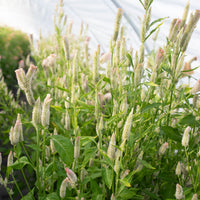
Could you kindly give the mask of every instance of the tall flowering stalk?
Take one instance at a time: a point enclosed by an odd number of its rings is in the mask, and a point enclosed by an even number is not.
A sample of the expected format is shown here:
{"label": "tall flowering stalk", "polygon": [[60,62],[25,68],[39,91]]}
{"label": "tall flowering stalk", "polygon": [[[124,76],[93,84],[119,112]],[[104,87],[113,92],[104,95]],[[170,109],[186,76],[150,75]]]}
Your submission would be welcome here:
{"label": "tall flowering stalk", "polygon": [[127,118],[125,123],[122,135],[122,143],[128,139],[130,134],[132,124],[133,112],[133,107]]}
{"label": "tall flowering stalk", "polygon": [[120,8],[118,8],[116,17],[115,21],[115,25],[113,37],[113,41],[116,41],[118,37],[120,24],[122,18],[123,12],[124,11]]}
{"label": "tall flowering stalk", "polygon": [[24,90],[27,100],[30,105],[34,105],[35,101],[34,96],[33,98],[32,88],[31,90],[32,79],[34,75],[37,68],[35,65],[31,64],[28,71],[26,75],[25,74],[24,70],[22,68],[15,70],[15,71],[17,78],[18,83],[20,88],[23,90]]}
{"label": "tall flowering stalk", "polygon": [[41,122],[44,127],[48,127],[49,126],[50,114],[50,104],[52,100],[52,98],[49,98],[52,96],[49,94],[47,94],[46,99],[45,97],[44,102],[42,107],[41,118]]}
{"label": "tall flowering stalk", "polygon": [[23,130],[21,120],[20,114],[18,114],[16,122],[14,127],[15,128],[11,127],[9,135],[9,138],[12,145],[16,145],[19,142],[24,141],[23,134]]}

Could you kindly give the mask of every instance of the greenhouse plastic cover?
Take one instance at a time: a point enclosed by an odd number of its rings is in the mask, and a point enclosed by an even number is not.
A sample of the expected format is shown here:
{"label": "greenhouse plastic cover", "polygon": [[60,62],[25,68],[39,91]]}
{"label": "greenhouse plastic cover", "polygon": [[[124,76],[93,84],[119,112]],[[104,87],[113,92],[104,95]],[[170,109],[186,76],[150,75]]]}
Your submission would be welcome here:
{"label": "greenhouse plastic cover", "polygon": [[[95,49],[99,43],[101,46],[101,51],[108,51],[109,43],[111,36],[113,32],[115,16],[116,16],[117,8],[119,6],[123,9],[124,13],[131,21],[134,27],[131,27],[126,17],[123,17],[122,24],[126,27],[125,31],[128,49],[131,45],[135,51],[139,48],[140,42],[137,32],[140,32],[140,23],[144,13],[144,9],[138,0],[64,0],[64,11],[68,18],[68,22],[72,19],[74,23],[73,28],[73,32],[78,34],[80,29],[81,22],[89,25],[88,33],[91,38],[92,45]],[[42,35],[45,36],[54,32],[53,17],[55,13],[55,9],[58,2],[57,0],[0,0],[0,24],[14,27],[30,34],[32,33],[36,40],[39,36],[39,31],[41,28]],[[150,51],[155,47],[163,46],[166,42],[166,38],[168,34],[170,23],[173,18],[181,18],[186,4],[188,0],[154,0],[152,7],[152,21],[159,18],[168,17],[164,22],[160,29],[159,37],[155,44],[151,38],[148,38],[147,47]],[[197,61],[192,64],[192,67],[197,67],[200,63],[200,53],[199,49],[200,45],[200,23],[198,23],[187,50],[187,60],[193,56],[197,56]],[[190,12],[194,12],[196,9],[200,9],[200,0],[190,0]],[[200,70],[197,70],[194,77],[199,80]]]}

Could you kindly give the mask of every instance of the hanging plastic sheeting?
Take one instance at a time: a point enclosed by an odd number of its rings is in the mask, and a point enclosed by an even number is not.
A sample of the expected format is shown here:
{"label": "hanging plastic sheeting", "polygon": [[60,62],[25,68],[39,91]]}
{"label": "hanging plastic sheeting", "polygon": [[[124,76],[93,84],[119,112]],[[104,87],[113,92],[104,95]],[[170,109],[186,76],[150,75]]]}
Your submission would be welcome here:
{"label": "hanging plastic sheeting", "polygon": [[[140,44],[140,40],[138,35],[140,31],[141,20],[142,20],[144,13],[144,9],[138,0],[94,0],[64,0],[64,11],[68,18],[68,22],[73,19],[73,28],[72,32],[79,33],[80,26],[81,22],[89,25],[88,35],[93,39],[91,41],[94,48],[100,43],[102,51],[108,51],[109,43],[112,33],[113,35],[114,22],[117,10],[119,6],[124,10],[124,16],[121,23],[125,26],[125,33],[128,45],[133,47],[134,50],[138,49]],[[39,29],[41,29],[42,35],[45,36],[54,32],[53,18],[57,2],[59,1],[53,0],[0,0],[0,24],[11,26],[22,30],[27,33],[32,33],[35,39],[37,39],[39,35]],[[155,47],[163,46],[166,42],[166,37],[168,36],[170,24],[173,18],[181,18],[186,4],[188,0],[154,0],[152,7],[152,17],[151,21],[155,20],[159,18],[168,17],[160,28],[160,32],[158,36],[158,40],[154,44],[151,36],[146,43],[146,50],[151,50]],[[200,46],[200,24],[198,24],[192,36],[192,38],[187,50],[188,57],[197,56],[197,61],[192,64],[196,67],[199,63],[200,57],[199,44]],[[194,12],[196,9],[200,9],[200,0],[191,0],[190,5],[190,12]],[[200,73],[195,73],[195,77],[199,77]]]}

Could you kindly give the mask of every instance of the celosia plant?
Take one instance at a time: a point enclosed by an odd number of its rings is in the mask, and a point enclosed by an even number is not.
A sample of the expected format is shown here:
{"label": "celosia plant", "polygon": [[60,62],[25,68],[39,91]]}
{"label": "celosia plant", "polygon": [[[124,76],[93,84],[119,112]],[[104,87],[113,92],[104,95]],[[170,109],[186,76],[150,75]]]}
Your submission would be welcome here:
{"label": "celosia plant", "polygon": [[[11,128],[10,140],[13,147],[8,159],[7,175],[8,185],[14,182],[16,186],[14,193],[18,193],[26,199],[115,199],[119,200],[130,199],[197,199],[200,190],[199,161],[199,119],[200,115],[198,95],[199,89],[199,82],[192,88],[190,84],[182,85],[180,80],[185,76],[191,77],[184,66],[187,60],[187,46],[196,25],[200,16],[199,10],[190,15],[188,23],[186,25],[189,8],[189,2],[186,6],[182,19],[173,19],[166,43],[162,47],[146,56],[145,43],[161,24],[162,19],[151,22],[151,6],[153,1],[140,1],[144,9],[145,13],[141,26],[141,44],[139,50],[128,49],[124,33],[124,28],[119,25],[124,12],[119,8],[115,23],[114,33],[111,39],[109,52],[102,52],[100,44],[93,52],[89,47],[89,39],[82,23],[79,35],[72,35],[72,22],[67,23],[67,18],[63,12],[63,4],[61,0],[57,8],[58,15],[54,17],[55,34],[48,42],[41,37],[38,43],[38,49],[33,52],[37,63],[37,72],[35,66],[31,65],[27,74],[19,68],[16,72],[19,86],[25,93],[29,104],[33,106],[31,123],[22,123],[18,116],[15,128]],[[24,197],[14,171],[20,169],[29,191]],[[22,171],[28,169],[33,171],[34,177],[31,183],[27,182],[26,176]],[[24,141],[22,137],[22,128],[32,123],[32,129],[23,130]],[[29,71],[33,76],[29,77]],[[190,65],[192,61],[187,61]],[[11,199],[11,193],[8,189]]]}

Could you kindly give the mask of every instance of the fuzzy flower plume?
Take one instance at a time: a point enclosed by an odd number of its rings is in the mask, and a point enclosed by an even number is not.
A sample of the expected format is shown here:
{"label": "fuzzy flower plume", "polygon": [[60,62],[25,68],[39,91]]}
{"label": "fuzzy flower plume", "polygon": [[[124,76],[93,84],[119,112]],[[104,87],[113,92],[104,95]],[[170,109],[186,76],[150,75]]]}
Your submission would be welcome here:
{"label": "fuzzy flower plume", "polygon": [[47,94],[46,99],[45,97],[44,102],[42,107],[41,122],[44,127],[48,127],[49,126],[50,112],[50,104],[52,100],[52,98],[50,98],[50,94]]}
{"label": "fuzzy flower plume", "polygon": [[23,90],[24,90],[27,100],[30,105],[34,105],[35,101],[35,99],[34,99],[31,87],[32,79],[36,71],[37,67],[35,65],[31,64],[27,73],[26,75],[24,71],[22,68],[20,68],[16,70],[15,71],[19,87]]}
{"label": "fuzzy flower plume", "polygon": [[200,78],[196,83],[191,90],[191,93],[194,94],[195,94],[200,91]]}
{"label": "fuzzy flower plume", "polygon": [[189,138],[190,134],[189,136],[190,129],[189,125],[185,130],[182,138],[182,146],[187,147],[189,143]]}
{"label": "fuzzy flower plume", "polygon": [[16,145],[19,142],[24,141],[23,134],[23,130],[21,120],[20,114],[18,114],[16,122],[14,127],[15,128],[11,127],[9,135],[9,139],[12,145]]}
{"label": "fuzzy flower plume", "polygon": [[197,194],[194,194],[192,198],[192,200],[198,200],[198,198]]}
{"label": "fuzzy flower plume", "polygon": [[176,186],[176,191],[175,196],[177,200],[180,200],[184,198],[183,193],[182,185],[181,187],[178,183]]}
{"label": "fuzzy flower plume", "polygon": [[61,184],[60,189],[60,197],[63,198],[66,196],[66,188],[71,186],[70,182],[68,177],[64,179]]}
{"label": "fuzzy flower plume", "polygon": [[110,140],[109,145],[107,152],[108,157],[112,160],[115,158],[115,146],[116,144],[115,133],[113,133]]}
{"label": "fuzzy flower plume", "polygon": [[77,181],[77,176],[76,175],[71,169],[67,168],[66,167],[66,172],[69,179],[72,184],[75,184]]}
{"label": "fuzzy flower plume", "polygon": [[77,136],[76,141],[75,139],[74,153],[74,158],[77,159],[80,155],[80,136]]}
{"label": "fuzzy flower plume", "polygon": [[13,152],[11,150],[10,152],[7,159],[7,167],[11,166],[13,163]]}
{"label": "fuzzy flower plume", "polygon": [[162,144],[159,150],[159,155],[163,155],[166,151],[168,147],[168,143],[166,142],[163,144]]}
{"label": "fuzzy flower plume", "polygon": [[114,30],[113,41],[116,41],[118,37],[120,24],[122,18],[123,12],[124,11],[120,8],[118,8],[117,13],[117,15],[115,21],[115,26]]}
{"label": "fuzzy flower plume", "polygon": [[111,59],[111,53],[109,52],[104,54],[103,54],[100,59],[100,63],[102,64],[105,63]]}
{"label": "fuzzy flower plume", "polygon": [[37,102],[36,100],[35,105],[33,109],[32,116],[32,122],[35,127],[37,127],[41,122],[41,106],[40,97],[38,97]]}
{"label": "fuzzy flower plume", "polygon": [[122,135],[122,142],[128,139],[129,137],[132,124],[133,112],[133,107],[131,111],[129,114],[125,123]]}
{"label": "fuzzy flower plume", "polygon": [[155,60],[155,64],[156,64],[158,68],[162,62],[162,61],[164,57],[164,50],[160,48],[159,48],[157,52]]}

